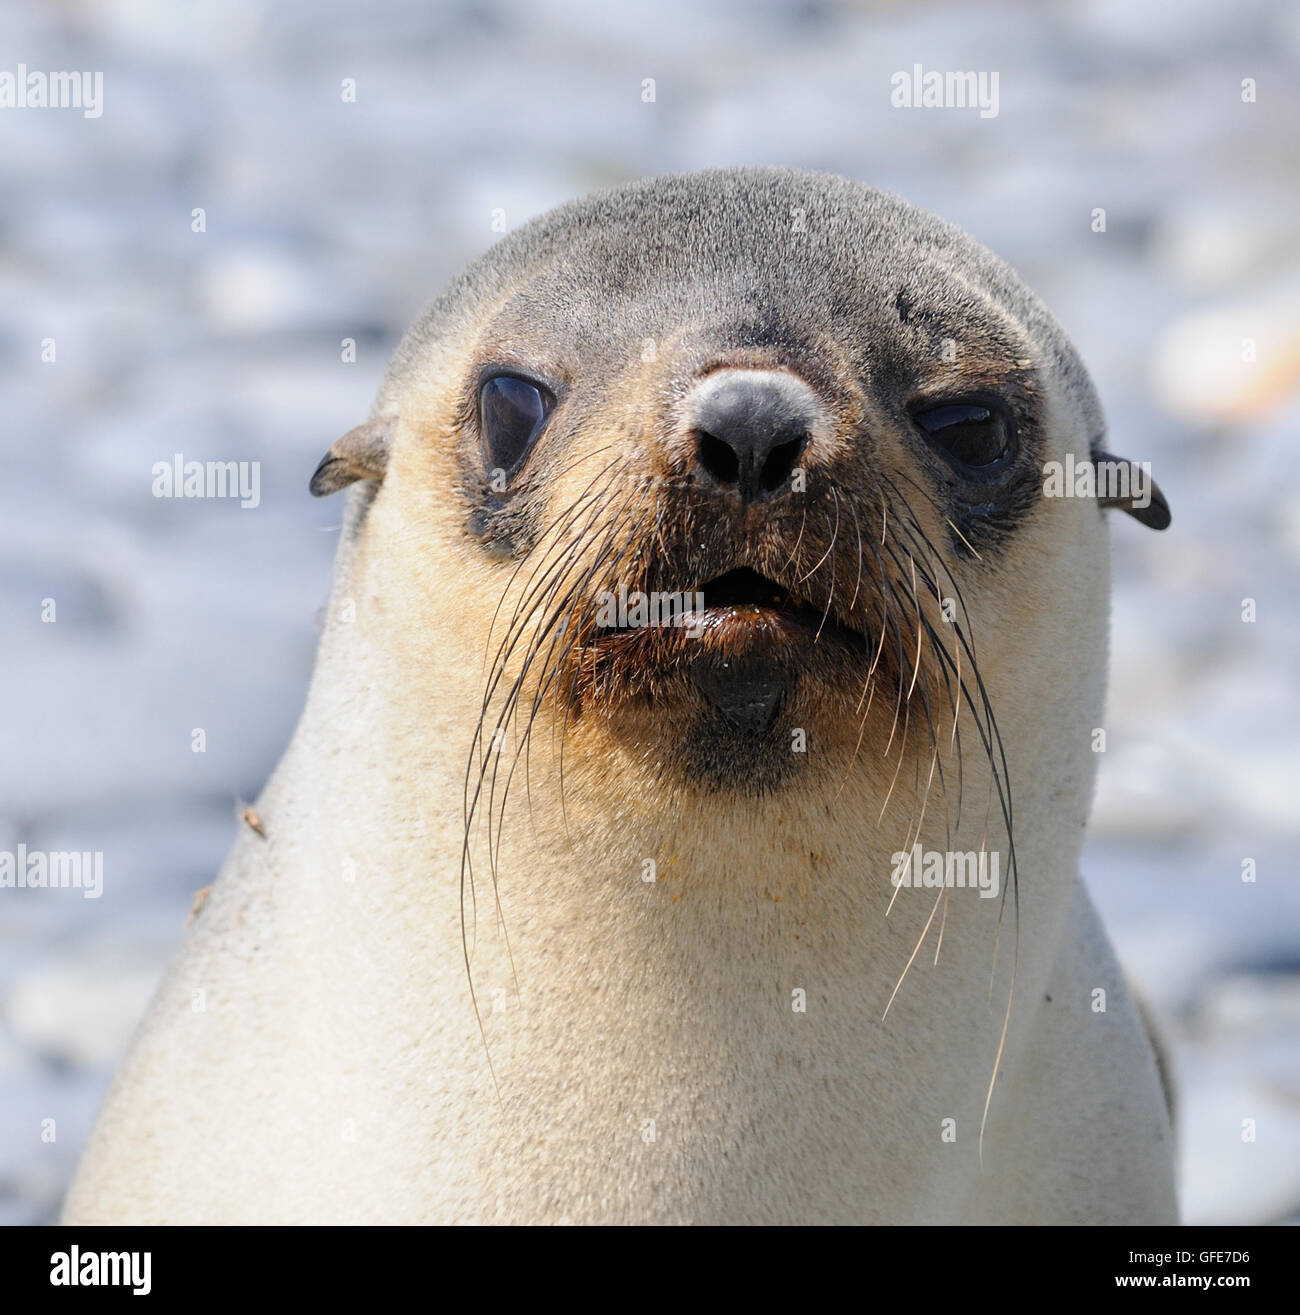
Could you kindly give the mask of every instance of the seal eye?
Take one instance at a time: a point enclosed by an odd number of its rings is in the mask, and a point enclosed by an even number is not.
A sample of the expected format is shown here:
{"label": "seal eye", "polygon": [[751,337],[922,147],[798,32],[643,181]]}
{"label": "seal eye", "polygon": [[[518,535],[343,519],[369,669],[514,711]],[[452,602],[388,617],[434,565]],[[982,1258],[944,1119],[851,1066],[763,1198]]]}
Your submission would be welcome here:
{"label": "seal eye", "polygon": [[1013,430],[1008,417],[1000,408],[977,401],[956,401],[935,406],[914,413],[914,420],[932,442],[954,465],[967,470],[986,473],[1003,462],[1013,448]]}
{"label": "seal eye", "polygon": [[521,464],[538,437],[554,404],[554,398],[539,386],[518,376],[502,374],[486,379],[480,389],[480,422],[486,454],[491,467],[510,473]]}

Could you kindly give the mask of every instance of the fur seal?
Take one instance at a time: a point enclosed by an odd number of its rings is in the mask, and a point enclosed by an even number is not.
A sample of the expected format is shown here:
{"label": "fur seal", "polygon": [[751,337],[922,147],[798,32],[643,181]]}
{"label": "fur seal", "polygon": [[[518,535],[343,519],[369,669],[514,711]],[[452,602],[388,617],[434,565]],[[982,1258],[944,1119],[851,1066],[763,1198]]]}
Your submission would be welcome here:
{"label": "fur seal", "polygon": [[1171,1124],[1148,1035],[1077,872],[1103,714],[1109,582],[1106,504],[1163,527],[1169,511],[1154,487],[1047,496],[1044,472],[1052,462],[1101,469],[1104,425],[1091,383],[1067,338],[1009,268],[958,230],[882,191],[818,173],[743,168],[650,179],[558,208],[506,238],[457,278],[402,339],[369,420],[332,446],[311,482],[317,495],[351,486],[324,636],[302,721],[256,807],[263,833],[244,828],[111,1089],[65,1206],[69,1222],[1158,1223],[1175,1220]]}

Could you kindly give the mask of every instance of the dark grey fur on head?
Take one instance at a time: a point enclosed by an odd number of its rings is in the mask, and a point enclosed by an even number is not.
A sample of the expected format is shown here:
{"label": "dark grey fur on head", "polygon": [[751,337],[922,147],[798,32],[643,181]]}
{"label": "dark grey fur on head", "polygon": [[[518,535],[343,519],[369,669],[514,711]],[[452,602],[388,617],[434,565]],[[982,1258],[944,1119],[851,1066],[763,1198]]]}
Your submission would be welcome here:
{"label": "dark grey fur on head", "polygon": [[[384,392],[420,360],[431,340],[476,322],[482,307],[554,266],[563,269],[562,285],[577,297],[570,310],[596,337],[611,327],[620,339],[663,327],[649,306],[645,315],[629,314],[636,297],[664,277],[684,291],[694,286],[730,301],[739,312],[777,301],[792,317],[791,328],[878,311],[925,318],[933,328],[959,330],[971,316],[985,318],[994,303],[1038,345],[1043,364],[1058,373],[1097,439],[1105,432],[1101,411],[1081,359],[1041,302],[1009,266],[956,227],[890,193],[833,175],[810,171],[768,168],[726,168],[648,178],[575,200],[530,221],[471,264],[420,316],[405,336],[391,364]],[[872,347],[863,318],[860,335]],[[970,276],[955,282],[954,270]]]}
{"label": "dark grey fur on head", "polygon": [[[1052,376],[1085,429],[1092,453],[1100,456],[1106,427],[1094,390],[1076,351],[1041,302],[1008,266],[957,228],[889,193],[825,173],[767,168],[729,168],[646,179],[576,200],[540,216],[499,242],[452,281],[403,337],[380,390],[375,415],[389,415],[410,377],[419,377],[439,342],[544,342],[547,360],[499,363],[536,366],[557,389],[573,389],[572,410],[594,409],[608,400],[600,390],[649,344],[672,343],[675,357],[661,384],[665,396],[732,349],[764,350],[825,392],[834,390],[836,371],[850,375],[902,422],[905,396],[922,386],[945,350],[978,362],[1008,395],[1022,440],[1024,480],[1010,483],[989,503],[954,493],[952,519],[971,538],[992,546],[1033,509],[1041,474],[1039,379]],[[506,549],[527,537],[524,504],[508,510],[489,498],[474,514],[484,542]],[[365,462],[347,463],[347,451],[337,451],[319,493],[365,475]]]}

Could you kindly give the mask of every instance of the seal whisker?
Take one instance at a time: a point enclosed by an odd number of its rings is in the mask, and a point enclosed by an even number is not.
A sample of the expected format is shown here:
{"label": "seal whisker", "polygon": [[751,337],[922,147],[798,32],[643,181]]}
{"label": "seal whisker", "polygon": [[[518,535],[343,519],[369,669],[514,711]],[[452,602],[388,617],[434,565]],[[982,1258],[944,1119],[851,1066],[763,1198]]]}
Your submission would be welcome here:
{"label": "seal whisker", "polygon": [[853,593],[848,605],[848,609],[851,614],[857,602],[862,575],[862,563],[863,559],[861,528],[854,504],[850,501],[849,506],[854,522],[855,532],[857,540],[857,560],[858,564]]}
{"label": "seal whisker", "polygon": [[[575,599],[585,599],[585,590],[598,566],[589,565],[576,580],[561,571],[558,575],[554,592],[564,591],[559,603],[545,620],[534,629],[524,656],[521,668],[510,688],[501,716],[502,723],[512,718],[520,696],[543,645],[549,643],[553,646],[559,639],[558,627],[576,619],[571,608]],[[496,768],[494,767],[488,800],[489,832],[488,836],[489,860],[495,875],[496,854],[499,850],[504,801],[500,810],[495,807]],[[530,718],[522,739],[516,727],[516,763],[526,744],[532,722]],[[606,527],[605,547],[598,551],[602,554],[623,523],[621,519],[612,527]],[[497,816],[497,841],[493,843],[491,821],[492,816]],[[536,679],[540,682],[546,674],[545,662]],[[505,782],[507,790],[514,771],[513,764]],[[618,514],[621,518],[627,502]]]}
{"label": "seal whisker", "polygon": [[[499,751],[480,754],[480,768],[478,782],[471,797],[469,793],[469,784],[476,750],[483,741],[484,720],[494,691],[504,671],[507,660],[522,633],[512,620],[512,625],[499,649],[496,670],[486,690],[475,734],[472,741],[466,779],[466,800],[464,822],[465,834],[462,850],[462,930],[464,930],[464,887],[468,884],[473,911],[473,923],[475,939],[477,924],[477,902],[470,848],[472,824],[487,771],[488,762],[492,763],[488,816],[488,841],[489,861],[495,894],[496,890],[496,868],[492,840],[490,818],[492,814],[491,793],[495,789],[496,771],[499,766]],[[564,560],[560,559],[552,573],[555,577],[552,589],[547,589],[545,580],[533,596],[546,593],[551,597],[562,582]],[[492,737],[494,741],[508,723],[510,699],[499,717]],[[505,927],[498,894],[496,900],[498,922],[505,936]],[[513,970],[513,955],[506,936],[506,943]],[[600,510],[598,503],[593,511]],[[466,945],[467,958],[470,948]]]}
{"label": "seal whisker", "polygon": [[[572,666],[567,694],[563,701],[562,719],[559,732],[558,763],[558,779],[562,826],[567,837],[568,833],[567,805],[565,801],[564,776],[564,759],[569,719],[579,681],[581,665],[580,661]],[[663,519],[662,499],[654,498],[652,504],[655,512],[656,534],[660,532]],[[654,481],[647,481],[644,490],[646,496],[653,495]],[[629,542],[635,542],[643,522],[637,521],[638,529],[629,536]],[[554,732],[554,713],[552,723]]]}
{"label": "seal whisker", "polygon": [[939,931],[937,938],[934,958],[932,962],[934,967],[938,965],[946,927],[947,916],[949,907],[949,889],[945,886],[941,889],[942,901],[942,912]]}
{"label": "seal whisker", "polygon": [[[484,1052],[499,1103],[503,1098],[479,1009],[473,975],[470,945],[467,937],[464,912],[464,895],[467,881],[475,910],[477,905],[474,889],[470,849],[471,823],[482,788],[486,766],[484,762],[472,801],[468,806],[462,848],[460,887],[461,891],[461,927],[462,947],[468,986]],[[494,811],[493,804],[499,759],[498,754],[493,764],[488,800],[488,825],[487,836],[489,865],[495,900],[498,924],[503,938],[516,995],[520,994],[518,975],[499,897],[496,854],[500,841],[499,830],[495,848],[493,842],[491,819]],[[507,704],[497,722],[497,730],[503,729],[517,700],[522,681],[522,674],[507,695]],[[501,814],[503,818],[506,797],[514,770],[513,764],[502,795]],[[552,615],[552,622],[563,614],[570,593]],[[485,707],[490,703],[491,693],[485,695]],[[479,720],[480,732],[483,722],[482,713]],[[525,672],[530,659],[525,657]],[[563,582],[562,574],[555,589]],[[515,763],[519,760],[517,747]]]}
{"label": "seal whisker", "polygon": [[[1018,870],[1015,857],[1013,814],[1010,800],[1005,753],[987,692],[974,655],[972,642],[968,640],[962,627],[953,625],[960,649],[964,649],[971,664],[983,711],[983,718],[974,717],[991,769],[991,789],[996,793],[1008,837],[1008,881],[1002,892],[994,948],[994,971],[996,971],[997,951],[1008,887],[1010,887],[1017,935],[1014,939],[1011,981],[1001,1037],[982,1117],[980,1136],[981,1156],[984,1130],[1004,1047],[1019,960],[1018,930],[1019,922]],[[947,571],[965,615],[966,607],[958,585]],[[934,644],[935,651],[946,656],[946,651],[942,645]],[[959,678],[958,689],[965,691],[965,681]],[[920,531],[913,518],[913,528]]]}
{"label": "seal whisker", "polygon": [[[820,639],[833,607],[836,577],[834,556],[833,556],[839,529],[839,497],[835,495],[836,516],[829,547],[821,560],[825,562],[827,554],[831,554],[830,585],[825,606],[820,624],[814,637],[814,644]],[[832,487],[832,494],[836,493]]]}
{"label": "seal whisker", "polygon": [[[585,506],[591,508],[588,526],[597,519],[603,509],[603,499],[607,496],[612,479],[603,486],[597,488],[595,483],[622,463],[614,459],[607,465],[563,512],[555,518],[539,538],[538,546],[554,533],[556,557],[552,558],[534,548],[524,556],[511,574],[504,587],[488,632],[488,644],[500,609],[518,576],[525,566],[532,563],[534,568],[518,597],[507,631],[508,637],[522,614],[526,615],[535,596],[533,586],[540,572],[567,561],[572,540],[562,537]],[[502,655],[499,648],[495,660],[499,664]],[[581,540],[584,530],[576,536]]]}
{"label": "seal whisker", "polygon": [[928,917],[920,935],[904,967],[891,992],[881,1017],[882,1024],[887,1017],[890,1009],[900,989],[926,938],[940,904],[943,892],[941,888],[935,899]]}
{"label": "seal whisker", "polygon": [[[525,787],[530,815],[532,811],[531,782],[528,753],[533,725],[547,695],[563,672],[567,657],[583,641],[583,619],[581,613],[571,610],[566,620],[574,621],[567,634],[567,644],[556,658],[556,650],[566,633],[552,627],[551,642],[538,673],[532,704],[523,733],[521,747],[525,762]],[[586,598],[592,581],[605,569],[616,567],[625,555],[635,536],[631,536],[621,548],[614,550],[614,542],[625,526],[636,524],[636,512],[621,513],[630,507],[632,498],[629,494],[615,523],[609,528],[603,545],[581,580],[575,584],[575,596]],[[564,812],[562,764],[563,742],[561,738],[560,801]],[[513,765],[507,781],[507,791],[514,771]],[[555,725],[553,712],[552,727],[554,733]]]}
{"label": "seal whisker", "polygon": [[[582,610],[573,606],[575,598],[586,601],[590,583],[609,562],[612,546],[620,532],[634,517],[628,511],[634,495],[630,492],[605,530],[602,544],[579,578],[573,580],[560,605],[546,622],[539,626],[512,693],[516,699],[533,667],[542,642],[549,644],[537,676],[532,707],[522,735],[517,738],[516,765],[521,751],[525,758],[525,779],[531,817],[532,812],[531,793],[527,765],[532,726],[543,699],[553,683],[550,673],[556,649],[567,632],[568,641],[560,661],[582,640]],[[514,772],[513,765],[507,780],[507,791]],[[620,559],[626,547],[614,559],[615,563]],[[504,801],[498,819],[504,816]],[[502,823],[498,820],[498,837]]]}

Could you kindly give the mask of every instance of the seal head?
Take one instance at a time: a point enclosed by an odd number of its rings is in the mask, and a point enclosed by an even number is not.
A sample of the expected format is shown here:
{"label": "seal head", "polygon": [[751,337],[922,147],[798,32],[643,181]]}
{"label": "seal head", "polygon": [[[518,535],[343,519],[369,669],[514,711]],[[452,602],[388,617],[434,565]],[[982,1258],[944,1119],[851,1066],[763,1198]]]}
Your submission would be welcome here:
{"label": "seal head", "polygon": [[[846,773],[866,742],[907,754],[939,746],[939,722],[963,701],[985,716],[980,736],[993,741],[992,712],[983,708],[968,591],[980,596],[985,624],[999,624],[996,600],[1048,530],[1043,464],[1069,450],[1085,463],[1102,454],[1102,414],[1076,353],[1037,300],[1007,267],[959,231],[891,196],[835,177],[773,170],[731,170],[651,180],[560,208],[507,239],[461,277],[406,335],[371,421],[335,444],[313,480],[313,492],[382,477],[392,447],[406,445],[413,479],[455,482],[459,542],[429,543],[458,569],[469,545],[492,631],[477,636],[492,658],[479,744],[523,714],[527,732],[545,706],[578,738],[598,724],[610,742],[661,778],[705,789],[762,794],[810,772]],[[1140,516],[1158,528],[1168,513],[1159,492]],[[797,751],[810,734],[827,753]]]}

